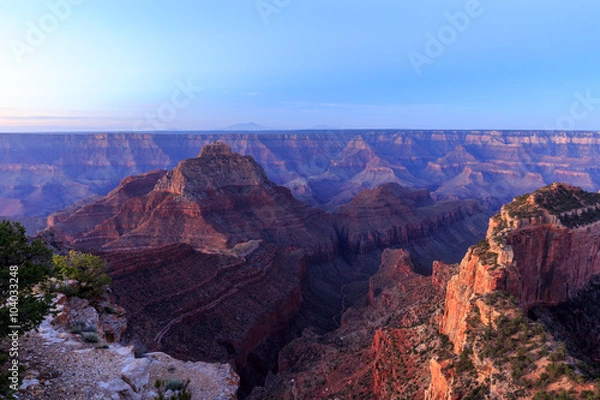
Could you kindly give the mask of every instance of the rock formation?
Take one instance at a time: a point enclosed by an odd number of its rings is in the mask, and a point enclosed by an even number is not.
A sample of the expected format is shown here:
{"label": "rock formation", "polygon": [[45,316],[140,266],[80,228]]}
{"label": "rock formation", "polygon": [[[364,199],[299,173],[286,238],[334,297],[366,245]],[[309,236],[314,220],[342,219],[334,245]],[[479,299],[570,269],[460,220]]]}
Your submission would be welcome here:
{"label": "rock formation", "polygon": [[358,257],[378,249],[401,246],[408,249],[422,261],[424,266],[419,268],[419,272],[430,273],[432,261],[443,257],[446,262],[458,261],[470,243],[477,241],[481,234],[481,225],[488,218],[476,201],[463,201],[451,200],[434,202],[428,190],[424,189],[410,189],[402,187],[395,183],[389,183],[372,190],[366,189],[357,194],[349,204],[342,206],[335,215],[335,222],[341,246],[349,258]]}
{"label": "rock formation", "polygon": [[390,184],[374,190],[366,190],[338,214],[333,216],[295,200],[288,189],[276,185],[268,179],[263,169],[250,157],[234,153],[224,143],[215,143],[204,148],[198,157],[182,161],[171,171],[158,170],[126,179],[106,196],[53,215],[49,219],[50,227],[43,235],[58,246],[96,253],[109,261],[114,296],[128,311],[131,320],[123,339],[150,350],[162,350],[181,358],[233,363],[242,377],[242,392],[261,384],[266,376],[277,368],[277,350],[308,327],[322,334],[344,323],[345,311],[364,300],[370,289],[369,278],[375,271],[384,248],[391,246],[414,248],[419,261],[413,269],[430,274],[429,257],[457,258],[453,253],[462,252],[482,232],[477,223],[485,214],[475,202],[454,200],[435,202],[427,190],[413,190]]}
{"label": "rock formation", "polygon": [[516,199],[491,219],[486,239],[470,249],[460,265],[454,266],[434,263],[432,277],[419,276],[409,255],[403,250],[385,250],[377,273],[371,278],[364,298],[345,310],[339,328],[324,335],[307,332],[287,345],[280,353],[279,374],[268,379],[266,386],[253,392],[251,399],[276,399],[288,396],[314,399],[347,398],[381,399],[400,398],[439,400],[521,398],[525,399],[590,398],[600,395],[594,383],[598,375],[597,335],[600,331],[598,299],[600,295],[595,257],[600,236],[595,227],[600,224],[599,195],[563,184],[555,184]]}
{"label": "rock formation", "polygon": [[331,258],[335,244],[335,235],[326,215],[294,199],[288,190],[273,183],[267,178],[262,168],[251,158],[233,152],[223,143],[215,143],[204,148],[199,157],[182,161],[170,172],[161,171],[123,180],[121,185],[106,197],[67,214],[50,218],[49,225],[61,241],[78,248],[92,250],[141,249],[179,243],[189,244],[198,251],[212,252],[227,251],[252,240],[263,240],[284,247],[302,247],[312,257]]}
{"label": "rock formation", "polygon": [[600,194],[591,193],[563,184],[554,184],[527,195],[522,196],[502,208],[501,212],[491,219],[486,240],[471,249],[461,264],[460,273],[449,282],[444,322],[441,331],[450,336],[457,352],[462,351],[467,315],[475,299],[497,291],[502,291],[514,296],[525,310],[542,305],[557,305],[573,297],[600,273],[600,260],[597,256],[600,250]]}
{"label": "rock formation", "polygon": [[[600,194],[592,193],[564,184],[553,184],[530,194],[521,196],[502,208],[500,213],[491,219],[486,239],[470,249],[460,265],[460,271],[448,283],[443,317],[440,326],[440,332],[448,336],[455,354],[460,355],[460,361],[444,358],[451,368],[442,368],[439,360],[434,358],[431,363],[432,381],[426,399],[456,398],[457,393],[485,394],[495,398],[505,398],[510,392],[522,398],[533,398],[534,393],[548,391],[557,395],[559,389],[571,389],[575,394],[594,387],[590,382],[595,375],[582,359],[589,360],[581,351],[565,356],[564,345],[558,339],[572,337],[573,331],[583,333],[576,325],[559,329],[545,317],[541,326],[529,317],[543,314],[538,309],[559,306],[574,311],[577,298],[593,296],[594,288],[588,289],[600,272],[600,264],[597,260],[600,243]],[[598,324],[587,325],[592,332],[598,330]],[[583,307],[574,313],[580,315]],[[560,310],[553,315],[560,317]],[[563,321],[569,320],[563,313]],[[558,379],[561,385],[553,384]]]}

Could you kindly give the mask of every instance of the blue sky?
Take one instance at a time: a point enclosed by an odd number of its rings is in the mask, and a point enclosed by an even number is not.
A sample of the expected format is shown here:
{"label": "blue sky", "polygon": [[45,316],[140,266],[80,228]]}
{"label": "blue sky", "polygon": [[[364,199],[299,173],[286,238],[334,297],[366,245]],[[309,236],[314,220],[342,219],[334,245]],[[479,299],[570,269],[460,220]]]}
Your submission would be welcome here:
{"label": "blue sky", "polygon": [[600,8],[598,1],[518,0],[435,0],[193,0],[170,1],[156,0],[58,0],[40,1],[0,0],[0,131],[160,130],[165,129],[196,130],[213,129],[250,121],[274,129],[297,129],[325,125],[338,128],[545,129],[600,130],[600,24],[596,23]]}

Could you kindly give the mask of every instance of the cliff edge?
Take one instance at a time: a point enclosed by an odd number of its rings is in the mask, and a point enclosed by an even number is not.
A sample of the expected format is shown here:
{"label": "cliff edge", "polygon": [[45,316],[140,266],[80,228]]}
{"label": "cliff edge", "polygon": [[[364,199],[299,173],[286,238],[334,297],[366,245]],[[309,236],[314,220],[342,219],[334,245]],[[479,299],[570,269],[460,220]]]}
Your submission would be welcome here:
{"label": "cliff edge", "polygon": [[[516,398],[556,398],[562,390],[580,394],[594,391],[590,383],[597,374],[578,354],[566,351],[566,347],[572,347],[547,319],[538,321],[534,311],[540,308],[551,309],[578,298],[593,282],[600,273],[600,194],[587,192],[575,187],[560,183],[556,183],[529,194],[518,197],[491,219],[486,239],[470,249],[461,263],[459,271],[448,283],[443,317],[440,326],[440,332],[448,337],[456,357],[434,357],[431,362],[432,381],[426,399],[452,399],[472,395],[476,398]],[[552,397],[539,397],[547,393]]]}

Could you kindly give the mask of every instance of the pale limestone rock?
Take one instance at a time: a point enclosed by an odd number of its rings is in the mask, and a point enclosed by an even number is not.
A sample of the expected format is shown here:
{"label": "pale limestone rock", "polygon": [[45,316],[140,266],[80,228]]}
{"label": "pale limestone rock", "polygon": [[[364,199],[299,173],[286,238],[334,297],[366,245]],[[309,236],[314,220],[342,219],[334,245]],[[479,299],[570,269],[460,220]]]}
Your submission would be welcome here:
{"label": "pale limestone rock", "polygon": [[139,392],[144,386],[148,384],[150,375],[149,369],[151,362],[151,360],[147,358],[142,358],[138,359],[135,359],[126,365],[121,371],[122,379],[126,382],[132,387],[135,392]]}

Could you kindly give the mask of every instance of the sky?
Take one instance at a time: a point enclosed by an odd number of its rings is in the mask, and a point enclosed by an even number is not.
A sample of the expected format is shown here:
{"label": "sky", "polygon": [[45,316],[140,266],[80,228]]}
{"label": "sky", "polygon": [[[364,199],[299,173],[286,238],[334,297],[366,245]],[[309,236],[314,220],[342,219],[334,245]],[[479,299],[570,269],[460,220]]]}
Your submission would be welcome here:
{"label": "sky", "polygon": [[0,132],[212,130],[250,122],[272,129],[330,128],[593,130],[600,130],[600,24],[596,23],[600,8],[598,0],[239,0],[0,0]]}

